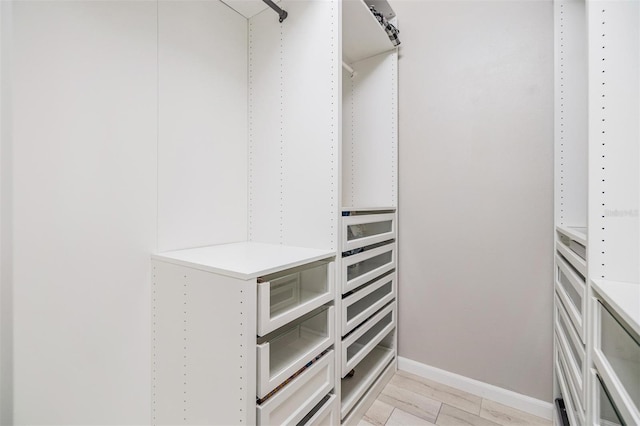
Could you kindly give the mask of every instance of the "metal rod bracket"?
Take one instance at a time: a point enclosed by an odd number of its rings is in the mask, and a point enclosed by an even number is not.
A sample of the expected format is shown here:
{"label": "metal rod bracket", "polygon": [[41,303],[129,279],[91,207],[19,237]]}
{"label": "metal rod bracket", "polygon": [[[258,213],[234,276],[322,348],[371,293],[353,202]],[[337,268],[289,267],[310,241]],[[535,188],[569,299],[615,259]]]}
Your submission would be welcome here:
{"label": "metal rod bracket", "polygon": [[281,23],[287,18],[288,14],[288,13],[277,5],[271,0],[263,0],[263,2],[269,6],[272,9],[278,13],[279,17],[279,22]]}

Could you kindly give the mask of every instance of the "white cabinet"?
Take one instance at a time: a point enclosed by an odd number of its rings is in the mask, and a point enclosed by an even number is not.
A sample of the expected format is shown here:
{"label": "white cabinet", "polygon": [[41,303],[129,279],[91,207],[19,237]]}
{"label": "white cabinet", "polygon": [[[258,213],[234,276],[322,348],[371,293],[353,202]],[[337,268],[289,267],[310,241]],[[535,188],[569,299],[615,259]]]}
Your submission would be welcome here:
{"label": "white cabinet", "polygon": [[640,424],[640,352],[638,344],[640,337],[640,221],[638,214],[640,203],[640,130],[638,123],[640,108],[640,4],[633,0],[611,1],[555,0],[555,210],[555,338],[556,356],[554,397],[564,399],[571,424]]}
{"label": "white cabinet", "polygon": [[[153,256],[153,424],[297,424],[305,418],[309,421],[316,415],[329,419],[337,417],[338,407],[335,401],[335,310],[333,297],[315,309],[300,311],[300,298],[287,297],[285,305],[264,291],[266,284],[291,286],[288,282],[292,276],[297,289],[305,282],[315,289],[331,289],[334,253],[330,251],[247,243],[242,243],[170,252]],[[258,313],[260,303],[287,306],[288,321],[264,336],[258,336],[258,329],[263,320]]]}

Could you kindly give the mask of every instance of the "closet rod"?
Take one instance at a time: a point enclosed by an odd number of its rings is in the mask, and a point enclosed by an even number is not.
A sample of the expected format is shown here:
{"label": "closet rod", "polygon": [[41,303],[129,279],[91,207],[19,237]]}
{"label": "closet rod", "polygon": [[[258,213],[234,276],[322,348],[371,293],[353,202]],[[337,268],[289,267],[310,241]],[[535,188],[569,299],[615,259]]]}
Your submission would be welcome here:
{"label": "closet rod", "polygon": [[288,14],[285,10],[282,9],[278,6],[271,0],[263,0],[263,2],[267,4],[270,8],[277,12],[279,16],[279,22],[281,23],[287,18]]}
{"label": "closet rod", "polygon": [[342,65],[342,67],[353,76],[355,75],[355,70],[346,63],[343,60]]}

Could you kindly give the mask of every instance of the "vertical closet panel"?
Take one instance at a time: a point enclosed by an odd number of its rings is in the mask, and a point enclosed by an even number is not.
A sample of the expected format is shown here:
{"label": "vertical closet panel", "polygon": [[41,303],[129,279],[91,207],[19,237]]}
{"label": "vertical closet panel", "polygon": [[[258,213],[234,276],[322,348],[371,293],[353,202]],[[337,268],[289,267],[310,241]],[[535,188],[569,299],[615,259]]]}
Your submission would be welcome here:
{"label": "vertical closet panel", "polygon": [[219,1],[171,1],[159,0],[158,64],[159,68],[158,217],[158,250],[163,251],[246,240],[247,195],[246,191],[247,169],[246,129],[247,117],[247,20]]}
{"label": "vertical closet panel", "polygon": [[639,283],[640,277],[638,262],[640,257],[639,180],[638,164],[640,132],[638,121],[640,114],[640,61],[640,4],[636,1],[627,0],[617,2],[599,1],[590,3],[588,12],[590,31],[589,37],[590,101],[589,168],[594,171],[590,176],[590,214],[589,241],[599,242],[600,249],[590,253],[590,278]]}
{"label": "vertical closet panel", "polygon": [[397,201],[397,72],[397,52],[388,52],[351,64],[356,73],[352,76],[344,73],[343,98],[343,171],[343,206],[358,208],[397,207]]}
{"label": "vertical closet panel", "polygon": [[156,157],[157,127],[156,35],[157,7],[155,2],[127,1],[19,1],[13,3],[13,143],[13,206],[14,372],[14,423],[35,425],[148,424],[150,420],[150,290],[149,255],[156,247]]}
{"label": "vertical closet panel", "polygon": [[329,249],[336,249],[336,226],[338,202],[338,159],[339,63],[338,6],[337,1],[322,1],[306,2],[291,1],[282,4],[290,16],[280,25],[270,9],[250,19],[250,52],[249,161],[250,165],[249,192],[249,238],[253,241]]}

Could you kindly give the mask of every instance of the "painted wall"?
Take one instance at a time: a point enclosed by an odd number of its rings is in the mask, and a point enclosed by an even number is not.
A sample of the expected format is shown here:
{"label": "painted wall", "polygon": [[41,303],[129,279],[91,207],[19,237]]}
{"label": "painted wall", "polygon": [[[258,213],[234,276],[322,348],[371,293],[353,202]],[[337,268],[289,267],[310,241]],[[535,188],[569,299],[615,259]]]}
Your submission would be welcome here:
{"label": "painted wall", "polygon": [[399,16],[402,45],[399,68],[400,197],[399,274],[399,355],[410,359],[546,401],[552,398],[553,108],[553,18],[551,1],[423,1],[391,0],[391,4]]}
{"label": "painted wall", "polygon": [[[246,238],[246,194],[237,191],[237,175],[246,180],[246,40],[246,20],[218,1],[198,2],[94,1],[22,1],[13,3],[13,111],[12,174],[3,169],[2,183],[14,194],[10,206],[3,206],[12,216],[12,267],[14,354],[14,424],[149,424],[151,419],[151,300],[149,254],[161,248],[214,244],[222,233],[227,241]],[[236,214],[241,227],[224,223],[224,211]],[[232,84],[242,80],[242,90]],[[218,184],[220,191],[206,190]],[[226,178],[229,187],[219,186]],[[175,174],[185,178],[176,183]],[[221,56],[229,66],[221,66]]]}

